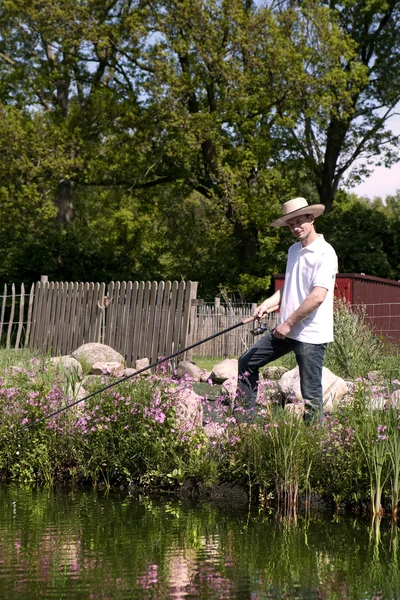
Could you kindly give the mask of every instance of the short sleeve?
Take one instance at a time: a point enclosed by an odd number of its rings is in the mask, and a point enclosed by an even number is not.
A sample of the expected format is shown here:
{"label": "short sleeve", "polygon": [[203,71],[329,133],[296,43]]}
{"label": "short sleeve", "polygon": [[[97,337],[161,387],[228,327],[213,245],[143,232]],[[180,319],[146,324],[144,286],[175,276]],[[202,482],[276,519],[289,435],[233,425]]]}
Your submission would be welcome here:
{"label": "short sleeve", "polygon": [[331,291],[334,289],[335,279],[338,272],[338,261],[337,256],[334,250],[331,246],[329,246],[322,254],[314,270],[312,283],[313,287],[321,287]]}

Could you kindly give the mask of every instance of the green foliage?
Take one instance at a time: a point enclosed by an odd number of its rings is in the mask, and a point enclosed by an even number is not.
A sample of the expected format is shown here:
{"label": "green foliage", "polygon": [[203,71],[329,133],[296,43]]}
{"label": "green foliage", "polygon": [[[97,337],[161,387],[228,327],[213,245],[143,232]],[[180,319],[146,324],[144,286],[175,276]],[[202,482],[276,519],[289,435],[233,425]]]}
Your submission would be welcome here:
{"label": "green foliage", "polygon": [[[396,104],[399,65],[393,59],[399,46],[398,7],[376,2],[373,8],[355,0],[339,7],[334,4],[285,2],[263,5],[235,0],[156,2],[99,4],[97,0],[65,2],[40,1],[7,0],[3,3],[0,30],[0,150],[0,248],[2,255],[0,281],[30,282],[45,273],[59,280],[190,279],[199,281],[202,297],[213,298],[219,285],[227,285],[249,301],[266,295],[273,274],[284,269],[288,239],[285,231],[268,229],[283,200],[300,193],[330,206],[342,175],[363,150],[376,155],[386,147],[385,160],[393,160],[394,137],[381,131],[385,119],[375,114],[374,102]],[[392,239],[386,232],[383,211],[374,207],[367,220],[363,213],[358,218],[369,241],[364,249],[361,241],[353,251],[345,244],[362,238],[352,230],[349,237],[340,233],[341,214],[326,226],[340,252],[343,268],[395,277],[400,260],[389,258]],[[372,220],[378,211],[377,229],[372,229]],[[393,226],[394,243],[399,234]]]}
{"label": "green foliage", "polygon": [[324,365],[334,372],[339,373],[342,377],[353,379],[357,377],[364,376],[371,370],[371,365],[377,366],[381,361],[384,348],[382,341],[375,335],[367,321],[365,308],[361,307],[352,308],[345,300],[337,299],[334,305],[334,341],[328,345]]}
{"label": "green foliage", "polygon": [[393,218],[385,212],[373,208],[365,201],[341,194],[331,214],[321,220],[319,227],[333,246],[338,254],[340,271],[346,273],[364,273],[376,276],[397,279],[397,265],[399,260],[395,243]]}
{"label": "green foliage", "polygon": [[[359,379],[351,402],[335,413],[308,425],[272,400],[268,393],[268,382],[261,388],[256,420],[252,423],[236,422],[224,405],[220,405],[220,435],[209,438],[202,427],[192,426],[182,420],[177,399],[187,386],[187,381],[180,384],[164,375],[125,381],[57,415],[52,414],[74,401],[81,381],[74,375],[69,376],[45,357],[41,358],[24,353],[1,352],[0,357],[1,373],[0,388],[0,471],[4,480],[51,486],[58,482],[89,482],[107,487],[134,484],[145,488],[176,488],[189,478],[208,485],[228,481],[246,486],[252,499],[257,498],[266,505],[273,498],[286,516],[295,515],[299,493],[309,500],[313,494],[325,495],[339,505],[344,502],[358,506],[369,498],[374,512],[378,514],[391,498],[391,512],[396,515],[400,494],[400,455],[399,412],[390,401],[392,392],[398,385],[398,380]],[[99,389],[108,380],[96,377],[83,381],[88,394]]]}
{"label": "green foliage", "polygon": [[389,398],[393,388],[390,381],[386,389],[382,385],[382,381],[378,382],[371,380],[358,382],[353,410],[349,411],[349,419],[353,428],[355,436],[364,459],[369,478],[369,484],[371,511],[373,515],[379,515],[383,513],[383,501],[384,493],[388,496],[390,490],[392,502],[391,509],[393,515],[397,514],[400,489],[400,435],[398,427],[399,413],[397,409],[392,406]]}
{"label": "green foliage", "polygon": [[343,502],[356,505],[369,496],[368,477],[365,462],[360,449],[355,442],[354,430],[347,411],[343,411],[336,414],[325,417],[322,422],[312,425],[310,435],[309,450],[313,459],[310,482],[310,486],[315,492],[323,494],[333,499],[338,509]]}

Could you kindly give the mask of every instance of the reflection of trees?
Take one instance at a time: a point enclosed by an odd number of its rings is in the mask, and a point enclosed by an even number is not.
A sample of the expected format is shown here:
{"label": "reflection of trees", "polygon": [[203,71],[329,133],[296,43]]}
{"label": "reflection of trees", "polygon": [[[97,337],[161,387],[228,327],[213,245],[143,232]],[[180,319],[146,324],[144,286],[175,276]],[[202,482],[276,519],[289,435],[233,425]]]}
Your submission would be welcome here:
{"label": "reflection of trees", "polygon": [[134,499],[123,494],[102,496],[93,492],[48,493],[4,486],[0,494],[0,556],[2,561],[0,575],[0,597],[9,600],[34,596],[40,588],[41,598],[69,593],[78,598],[80,593],[89,590],[93,598],[175,598],[214,598],[295,597],[303,598],[318,594],[320,598],[361,597],[378,592],[384,597],[394,597],[400,587],[397,525],[375,520],[372,530],[365,522],[337,516],[334,523],[330,516],[308,519],[299,516],[298,521],[276,520],[263,514],[203,504],[192,507],[175,500]]}

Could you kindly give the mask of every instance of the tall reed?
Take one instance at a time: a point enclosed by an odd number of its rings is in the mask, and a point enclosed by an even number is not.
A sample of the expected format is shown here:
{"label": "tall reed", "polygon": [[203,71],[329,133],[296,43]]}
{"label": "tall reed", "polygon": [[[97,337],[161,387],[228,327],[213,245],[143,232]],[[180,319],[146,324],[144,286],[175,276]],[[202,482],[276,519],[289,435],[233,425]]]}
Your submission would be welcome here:
{"label": "tall reed", "polygon": [[390,461],[388,437],[388,413],[377,406],[373,386],[368,386],[368,382],[364,381],[359,383],[357,396],[351,413],[352,423],[357,441],[364,457],[368,472],[369,478],[371,511],[374,516],[382,514],[382,494],[390,473]]}

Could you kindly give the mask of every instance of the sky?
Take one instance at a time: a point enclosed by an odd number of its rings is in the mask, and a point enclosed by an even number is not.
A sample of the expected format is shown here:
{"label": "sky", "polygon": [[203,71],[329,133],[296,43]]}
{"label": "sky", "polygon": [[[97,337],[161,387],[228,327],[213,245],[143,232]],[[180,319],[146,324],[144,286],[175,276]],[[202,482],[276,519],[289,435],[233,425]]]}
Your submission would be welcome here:
{"label": "sky", "polygon": [[[383,199],[388,195],[394,194],[396,190],[400,190],[400,161],[389,169],[384,167],[376,167],[371,175],[360,184],[348,190],[349,192],[357,194],[359,196],[366,196],[372,199],[377,196],[379,196]],[[388,121],[388,127],[396,134],[400,134],[400,115],[396,115]],[[399,160],[400,158],[400,149],[399,151]]]}

